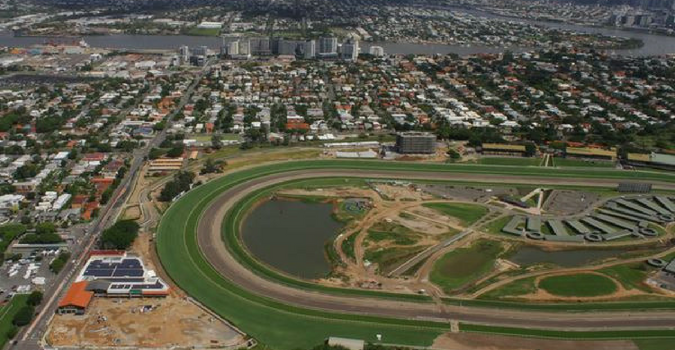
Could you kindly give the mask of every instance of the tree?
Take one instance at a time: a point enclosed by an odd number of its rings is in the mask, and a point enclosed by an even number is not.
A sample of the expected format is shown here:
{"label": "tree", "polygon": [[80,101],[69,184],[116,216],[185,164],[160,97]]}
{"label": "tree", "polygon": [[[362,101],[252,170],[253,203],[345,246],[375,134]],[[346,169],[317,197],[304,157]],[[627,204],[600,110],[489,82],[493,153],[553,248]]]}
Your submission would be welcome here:
{"label": "tree", "polygon": [[169,157],[173,158],[180,157],[184,153],[185,147],[183,143],[177,143],[166,153],[167,157]]}
{"label": "tree", "polygon": [[453,149],[449,149],[447,153],[450,159],[453,161],[457,160],[461,158],[461,156],[457,151]]}
{"label": "tree", "polygon": [[216,150],[222,148],[223,144],[222,141],[222,137],[219,135],[214,134],[211,139],[211,147]]}
{"label": "tree", "polygon": [[193,179],[194,181],[195,174],[190,172],[182,171],[175,175],[173,180],[167,183],[160,193],[159,200],[166,202],[173,200],[177,195],[190,189]]}
{"label": "tree", "polygon": [[43,298],[43,293],[40,291],[33,291],[28,297],[27,304],[32,306],[36,306],[40,304],[42,302]]}
{"label": "tree", "polygon": [[123,220],[117,222],[109,228],[102,232],[100,244],[104,249],[115,249],[124,250],[131,246],[138,235],[138,232],[140,228],[139,224],[132,220]]}
{"label": "tree", "polygon": [[534,143],[530,142],[529,142],[525,144],[525,152],[526,156],[531,157],[535,155],[537,150],[537,149]]}
{"label": "tree", "polygon": [[54,223],[50,222],[45,222],[37,224],[35,228],[36,234],[40,235],[44,234],[55,233],[56,231],[56,227]]}
{"label": "tree", "polygon": [[19,327],[23,326],[28,325],[31,321],[35,312],[34,307],[28,305],[21,308],[13,317],[12,322],[15,326]]}
{"label": "tree", "polygon": [[209,158],[205,163],[200,172],[200,174],[218,173],[222,171],[222,166],[223,166],[222,162],[216,162]]}

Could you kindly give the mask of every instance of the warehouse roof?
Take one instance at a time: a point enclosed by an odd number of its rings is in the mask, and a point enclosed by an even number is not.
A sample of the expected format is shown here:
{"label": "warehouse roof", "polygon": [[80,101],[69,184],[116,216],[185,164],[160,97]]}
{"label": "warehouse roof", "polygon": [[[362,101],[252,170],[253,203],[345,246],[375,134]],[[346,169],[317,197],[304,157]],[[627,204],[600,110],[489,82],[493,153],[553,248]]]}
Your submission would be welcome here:
{"label": "warehouse roof", "polygon": [[502,150],[507,150],[514,151],[525,152],[525,146],[523,145],[501,144],[503,143],[486,143],[482,144],[482,149],[487,150],[493,150],[497,149]]}
{"label": "warehouse roof", "polygon": [[569,154],[580,155],[595,156],[616,157],[616,149],[609,149],[609,150],[598,148],[576,147],[566,147],[566,153]]}

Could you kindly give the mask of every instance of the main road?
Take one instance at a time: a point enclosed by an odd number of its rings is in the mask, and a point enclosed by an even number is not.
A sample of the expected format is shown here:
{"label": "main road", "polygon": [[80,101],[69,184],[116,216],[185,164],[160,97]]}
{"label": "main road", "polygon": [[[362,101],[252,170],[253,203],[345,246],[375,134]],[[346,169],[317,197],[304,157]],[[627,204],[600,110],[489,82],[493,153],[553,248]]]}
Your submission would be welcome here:
{"label": "main road", "polygon": [[[197,227],[197,242],[208,262],[227,279],[252,293],[274,299],[287,304],[317,310],[410,319],[450,320],[492,325],[569,330],[586,330],[667,328],[675,327],[675,313],[658,311],[626,311],[578,313],[552,312],[444,305],[440,306],[432,303],[421,303],[369,297],[339,295],[296,288],[267,279],[243,266],[227,247],[222,237],[221,230],[225,215],[235,204],[254,191],[277,184],[293,180],[322,177],[350,177],[433,180],[447,180],[495,183],[551,184],[585,186],[616,186],[620,180],[598,179],[558,179],[493,175],[408,171],[369,171],[330,169],[312,169],[301,171],[292,171],[259,177],[223,191],[204,210]],[[675,183],[656,183],[654,187],[675,190]]]}
{"label": "main road", "polygon": [[[67,262],[62,272],[56,277],[54,282],[45,292],[47,299],[40,308],[39,313],[31,323],[21,331],[13,348],[19,350],[33,350],[41,348],[40,340],[45,334],[48,324],[58,305],[57,300],[62,296],[63,292],[75,275],[84,265],[90,251],[94,248],[100,234],[104,229],[116,221],[126,200],[127,196],[131,194],[137,176],[150,150],[163,142],[166,137],[166,127],[158,133],[142,148],[133,151],[133,158],[128,172],[119,186],[115,191],[113,197],[108,205],[103,208],[98,219],[93,222],[81,245],[74,248],[73,255],[74,259]],[[185,92],[179,102],[166,119],[168,125],[180,111],[189,101],[192,94],[207,71],[209,65],[208,63],[196,74],[192,83]]]}

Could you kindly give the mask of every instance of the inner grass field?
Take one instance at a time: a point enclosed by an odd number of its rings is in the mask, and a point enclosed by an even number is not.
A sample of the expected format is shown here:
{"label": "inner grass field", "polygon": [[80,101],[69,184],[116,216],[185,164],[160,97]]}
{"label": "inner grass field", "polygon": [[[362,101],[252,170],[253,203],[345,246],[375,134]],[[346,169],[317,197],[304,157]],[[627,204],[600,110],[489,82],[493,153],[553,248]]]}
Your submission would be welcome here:
{"label": "inner grass field", "polygon": [[553,295],[571,297],[591,297],[609,295],[617,291],[617,285],[610,279],[601,275],[585,273],[579,273],[577,274],[545,277],[540,281],[538,287]]}
{"label": "inner grass field", "polygon": [[466,248],[458,248],[446,254],[434,263],[433,269],[430,275],[430,280],[435,284],[443,289],[447,293],[464,285],[469,282],[477,279],[489,272],[494,267],[494,262],[497,257],[503,250],[502,246],[499,242],[486,240],[481,240]]}
{"label": "inner grass field", "polygon": [[433,209],[445,215],[459,219],[462,225],[466,227],[472,224],[484,216],[488,212],[487,208],[481,205],[461,203],[426,203],[422,206]]}

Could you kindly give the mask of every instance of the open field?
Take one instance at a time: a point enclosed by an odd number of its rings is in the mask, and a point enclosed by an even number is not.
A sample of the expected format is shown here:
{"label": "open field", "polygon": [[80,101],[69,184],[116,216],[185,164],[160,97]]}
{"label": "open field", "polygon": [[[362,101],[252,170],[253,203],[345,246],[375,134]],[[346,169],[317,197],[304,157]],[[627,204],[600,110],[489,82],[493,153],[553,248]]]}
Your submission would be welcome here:
{"label": "open field", "polygon": [[608,168],[612,168],[615,166],[613,162],[609,161],[589,161],[577,159],[571,159],[554,157],[553,160],[553,166],[558,167],[585,167]]}
{"label": "open field", "polygon": [[188,30],[185,34],[187,35],[198,36],[218,36],[220,33],[220,29],[216,28],[201,28],[193,27]]}
{"label": "open field", "polygon": [[489,165],[512,166],[530,166],[534,167],[539,166],[542,162],[541,158],[512,157],[482,157],[478,159],[477,163],[483,165]]}
{"label": "open field", "polygon": [[[197,187],[171,206],[161,222],[158,237],[158,252],[167,271],[177,284],[198,300],[233,322],[264,343],[283,349],[315,345],[328,335],[338,335],[373,340],[376,332],[385,335],[384,341],[416,345],[429,345],[435,336],[447,330],[449,326],[445,323],[342,314],[325,311],[312,310],[292,306],[250,293],[222,276],[208,263],[200,252],[194,233],[201,214],[211,200],[217,197],[223,190],[257,177],[290,170],[301,170],[307,168],[320,169],[322,163],[325,167],[338,169],[343,164],[349,169],[353,166],[360,168],[376,167],[377,162],[343,161],[316,161],[312,162],[293,162],[244,170]],[[228,248],[236,250],[231,241],[238,221],[249,203],[241,200],[226,217],[223,227]],[[428,168],[427,164],[378,163],[393,170],[402,170],[408,167],[417,170]],[[370,292],[361,295],[380,296],[384,293]],[[481,171],[488,167],[478,166],[468,166]],[[313,285],[306,288],[324,291],[320,287]],[[241,262],[249,269],[252,262]],[[356,292],[341,291],[338,293],[360,294]],[[245,258],[240,254],[233,254],[239,259]],[[664,176],[664,174],[651,174],[646,176]],[[261,324],[260,319],[266,319],[265,325]],[[555,176],[547,171],[546,177]],[[566,173],[562,171],[555,174]]]}
{"label": "open field", "polygon": [[539,283],[539,287],[551,294],[559,296],[576,297],[588,297],[608,295],[614,293],[617,289],[613,281],[603,276],[595,274],[579,273],[578,274],[544,277]]}
{"label": "open field", "polygon": [[14,326],[12,322],[14,316],[21,308],[25,306],[28,299],[28,295],[23,294],[19,294],[14,296],[9,302],[0,308],[0,348],[4,348],[5,344],[11,339],[8,339],[8,333]]}
{"label": "open field", "polygon": [[626,330],[604,331],[572,331],[566,330],[562,331],[538,329],[530,329],[510,327],[500,327],[472,324],[460,323],[460,330],[470,332],[493,334],[497,334],[558,339],[648,339],[670,339],[671,342],[675,340],[675,330]]}
{"label": "open field", "polygon": [[475,242],[469,248],[458,248],[448,253],[435,262],[434,267],[430,275],[430,280],[435,284],[443,289],[447,293],[464,285],[470,281],[477,279],[488,272],[493,268],[495,259],[502,251],[502,247],[499,242],[483,240]]}
{"label": "open field", "polygon": [[487,208],[481,205],[474,204],[454,203],[427,203],[422,206],[436,210],[443,214],[453,217],[458,218],[463,226],[469,226],[481,218],[488,212]]}

